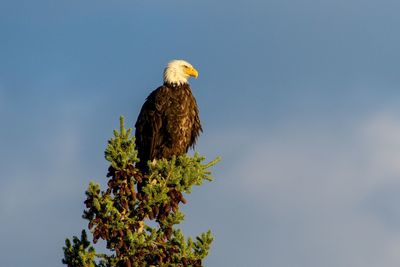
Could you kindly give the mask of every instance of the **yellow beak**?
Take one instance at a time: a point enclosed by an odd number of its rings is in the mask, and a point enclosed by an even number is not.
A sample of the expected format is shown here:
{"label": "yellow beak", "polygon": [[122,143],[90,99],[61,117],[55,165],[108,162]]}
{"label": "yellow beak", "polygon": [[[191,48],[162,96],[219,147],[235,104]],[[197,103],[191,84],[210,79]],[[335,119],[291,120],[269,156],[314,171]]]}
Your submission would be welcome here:
{"label": "yellow beak", "polygon": [[198,71],[194,68],[187,68],[185,71],[187,75],[191,76],[195,78],[199,77],[198,76]]}

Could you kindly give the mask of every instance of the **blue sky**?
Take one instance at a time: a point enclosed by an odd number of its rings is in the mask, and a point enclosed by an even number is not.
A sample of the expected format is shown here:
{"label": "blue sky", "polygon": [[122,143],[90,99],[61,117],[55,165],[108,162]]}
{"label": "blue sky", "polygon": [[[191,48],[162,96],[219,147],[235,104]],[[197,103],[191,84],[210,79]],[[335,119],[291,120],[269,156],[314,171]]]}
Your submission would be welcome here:
{"label": "blue sky", "polygon": [[214,168],[216,181],[194,190],[185,208],[186,218],[183,228],[186,234],[195,235],[211,228],[216,238],[211,253],[206,260],[205,266],[350,267],[400,266],[400,134],[399,15],[400,1],[355,0],[191,1],[64,0],[54,1],[0,0],[0,148],[0,237],[0,254],[3,266],[61,266],[63,239],[79,233],[87,224],[81,217],[85,190],[90,179],[105,184],[107,164],[102,156],[107,140],[118,125],[118,115],[124,115],[128,124],[133,125],[145,97],[162,82],[162,68],[171,59],[184,58],[196,66],[201,75],[190,83],[199,104],[204,131],[195,150],[211,159],[220,154],[224,160]]}

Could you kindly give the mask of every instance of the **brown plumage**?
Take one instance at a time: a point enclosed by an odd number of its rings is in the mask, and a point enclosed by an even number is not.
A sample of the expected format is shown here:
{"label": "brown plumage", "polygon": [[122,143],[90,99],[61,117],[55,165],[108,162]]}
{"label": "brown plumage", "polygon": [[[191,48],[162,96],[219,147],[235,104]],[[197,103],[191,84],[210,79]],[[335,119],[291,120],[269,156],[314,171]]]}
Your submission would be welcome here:
{"label": "brown plumage", "polygon": [[[173,155],[178,156],[187,153],[188,149],[194,146],[197,138],[202,130],[199,117],[199,113],[196,101],[187,82],[187,77],[192,76],[197,77],[197,71],[188,63],[184,61],[171,61],[165,70],[164,75],[164,85],[159,87],[150,94],[143,105],[135,125],[136,129],[136,145],[140,161],[137,167],[143,172],[147,172],[148,168],[147,161],[155,159],[170,159]],[[168,72],[173,71],[183,71],[172,78],[168,77]]]}

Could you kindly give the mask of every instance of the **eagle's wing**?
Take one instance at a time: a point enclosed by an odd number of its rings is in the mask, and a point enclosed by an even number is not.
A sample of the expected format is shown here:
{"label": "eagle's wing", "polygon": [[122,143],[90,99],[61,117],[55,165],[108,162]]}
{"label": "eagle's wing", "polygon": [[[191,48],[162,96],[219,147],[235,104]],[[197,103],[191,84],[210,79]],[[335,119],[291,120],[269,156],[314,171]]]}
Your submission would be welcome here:
{"label": "eagle's wing", "polygon": [[164,115],[166,109],[167,111],[170,101],[169,87],[161,86],[152,92],[148,97],[143,105],[135,125],[136,130],[135,134],[136,138],[136,147],[138,151],[138,156],[140,160],[138,167],[144,171],[147,167],[147,163],[148,161],[158,157],[157,152],[159,145],[164,143],[166,137],[163,128],[166,128],[163,124],[163,119]]}

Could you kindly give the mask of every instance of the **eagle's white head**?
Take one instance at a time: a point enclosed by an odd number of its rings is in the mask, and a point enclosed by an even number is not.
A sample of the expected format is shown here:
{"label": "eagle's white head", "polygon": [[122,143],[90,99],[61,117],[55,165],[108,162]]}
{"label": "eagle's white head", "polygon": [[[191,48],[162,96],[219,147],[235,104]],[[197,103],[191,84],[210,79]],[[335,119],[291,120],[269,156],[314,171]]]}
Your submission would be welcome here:
{"label": "eagle's white head", "polygon": [[164,70],[164,83],[174,84],[179,85],[185,84],[190,76],[197,78],[198,76],[198,71],[189,63],[183,60],[173,60],[169,62]]}

